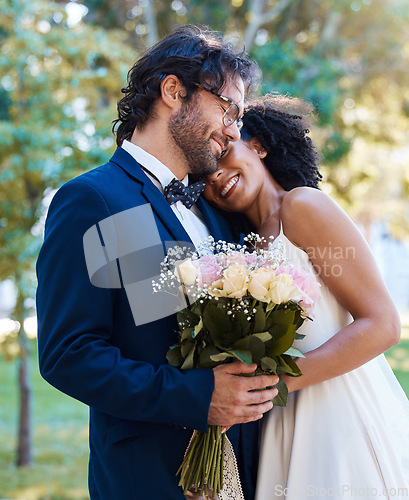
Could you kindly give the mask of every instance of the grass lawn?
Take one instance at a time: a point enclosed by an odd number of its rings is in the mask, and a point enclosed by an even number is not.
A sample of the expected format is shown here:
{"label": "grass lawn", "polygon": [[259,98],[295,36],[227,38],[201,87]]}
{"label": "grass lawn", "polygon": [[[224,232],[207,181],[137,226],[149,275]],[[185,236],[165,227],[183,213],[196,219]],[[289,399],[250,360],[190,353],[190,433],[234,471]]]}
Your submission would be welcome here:
{"label": "grass lawn", "polygon": [[409,327],[407,327],[401,340],[398,345],[394,346],[394,347],[385,353],[388,360],[396,376],[409,399]]}
{"label": "grass lawn", "polygon": [[17,428],[17,363],[6,362],[0,354],[0,499],[39,500],[85,500],[89,498],[87,486],[88,442],[88,407],[64,395],[52,387],[41,378],[38,370],[36,348],[33,341],[32,350],[31,368],[33,396],[33,435],[34,465],[29,468],[18,468],[14,466]]}
{"label": "grass lawn", "polygon": [[[38,372],[36,348],[33,341],[31,366],[33,395],[33,431],[34,465],[30,468],[18,468],[14,466],[15,455],[17,420],[17,364],[6,362],[0,354],[0,499],[39,500],[88,500],[87,485],[88,440],[88,410],[86,406],[62,394],[43,381]],[[409,334],[404,339],[387,353],[387,357],[407,395],[409,396]]]}

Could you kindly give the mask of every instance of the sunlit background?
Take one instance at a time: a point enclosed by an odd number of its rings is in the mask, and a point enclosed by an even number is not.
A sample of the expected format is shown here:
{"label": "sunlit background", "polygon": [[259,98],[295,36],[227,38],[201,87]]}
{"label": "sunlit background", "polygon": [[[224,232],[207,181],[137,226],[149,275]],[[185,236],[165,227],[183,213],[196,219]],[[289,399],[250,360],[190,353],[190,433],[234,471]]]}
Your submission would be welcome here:
{"label": "sunlit background", "polygon": [[[202,1],[104,0],[64,1],[0,0],[0,437],[0,498],[32,500],[86,499],[87,435],[87,408],[54,390],[39,378],[36,357],[35,260],[42,241],[44,218],[53,194],[63,182],[108,160],[115,149],[110,123],[116,116],[116,105],[129,68],[145,49],[182,23],[202,24],[221,32],[229,41],[247,49],[260,66],[264,78],[260,92],[280,92],[303,98],[313,103],[318,117],[311,133],[322,152],[323,189],[337,200],[358,225],[370,245],[402,317],[402,342],[386,354],[405,391],[409,393],[409,180],[409,12],[407,0],[210,0]],[[23,400],[23,423],[18,423]]]}

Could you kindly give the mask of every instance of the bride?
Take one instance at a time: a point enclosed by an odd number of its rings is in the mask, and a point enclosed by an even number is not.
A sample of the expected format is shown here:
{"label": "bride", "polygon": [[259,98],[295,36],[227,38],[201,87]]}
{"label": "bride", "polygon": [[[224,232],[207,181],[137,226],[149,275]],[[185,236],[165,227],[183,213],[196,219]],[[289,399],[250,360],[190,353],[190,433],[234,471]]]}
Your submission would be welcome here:
{"label": "bride", "polygon": [[400,335],[400,323],[398,314],[377,268],[367,244],[354,224],[337,204],[317,187],[321,177],[317,167],[319,157],[308,133],[307,119],[311,109],[301,101],[281,96],[266,96],[247,105],[239,142],[229,144],[219,165],[219,170],[206,179],[205,198],[226,213],[242,232],[252,229],[267,238],[274,235],[274,244],[282,245],[290,262],[316,274],[321,284],[321,297],[316,304],[312,321],[305,322],[300,331],[306,337],[295,345],[307,356],[297,361],[303,375],[297,378],[284,377],[290,391],[287,407],[275,407],[263,421],[256,500],[278,499],[297,500],[310,497],[357,498],[409,498],[409,403],[382,353],[398,342]]}

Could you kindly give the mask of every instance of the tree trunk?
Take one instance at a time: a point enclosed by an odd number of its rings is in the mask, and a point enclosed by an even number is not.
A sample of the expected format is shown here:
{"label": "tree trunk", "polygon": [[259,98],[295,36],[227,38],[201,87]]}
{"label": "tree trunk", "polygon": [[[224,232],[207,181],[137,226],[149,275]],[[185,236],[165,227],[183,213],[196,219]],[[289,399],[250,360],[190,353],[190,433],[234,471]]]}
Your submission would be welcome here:
{"label": "tree trunk", "polygon": [[20,467],[26,467],[32,465],[33,461],[32,456],[32,442],[31,419],[31,396],[32,392],[31,387],[29,369],[29,349],[28,340],[24,328],[25,311],[24,300],[24,296],[19,292],[15,311],[17,319],[21,325],[18,337],[20,348],[19,368],[18,373],[19,397],[19,418],[17,440],[17,448],[16,465]]}
{"label": "tree trunk", "polygon": [[277,19],[292,2],[294,0],[279,0],[275,6],[264,12],[264,8],[267,3],[267,0],[251,0],[249,3],[248,17],[249,21],[244,34],[244,42],[246,51],[249,52],[253,45],[258,31],[260,27],[271,23]]}
{"label": "tree trunk", "polygon": [[327,17],[322,29],[319,41],[317,45],[314,50],[318,57],[323,57],[323,54],[328,52],[332,50],[339,45],[339,39],[338,34],[342,21],[342,16],[340,12],[335,11],[331,11]]}
{"label": "tree trunk", "polygon": [[151,47],[158,42],[158,32],[157,23],[154,6],[154,0],[147,0],[144,6],[144,20],[148,27],[147,40],[147,48]]}
{"label": "tree trunk", "polygon": [[248,16],[249,21],[244,34],[244,43],[246,51],[249,52],[253,44],[257,31],[262,23],[261,19],[262,17],[262,12],[265,2],[264,0],[251,0],[249,5]]}

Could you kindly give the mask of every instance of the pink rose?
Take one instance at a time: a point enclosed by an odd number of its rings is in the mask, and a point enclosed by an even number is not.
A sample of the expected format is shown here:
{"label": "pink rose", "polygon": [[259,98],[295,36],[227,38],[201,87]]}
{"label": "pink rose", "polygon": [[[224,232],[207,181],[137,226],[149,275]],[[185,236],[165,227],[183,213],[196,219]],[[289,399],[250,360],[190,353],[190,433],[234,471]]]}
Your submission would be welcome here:
{"label": "pink rose", "polygon": [[289,266],[285,266],[281,265],[277,271],[278,272],[286,272],[292,276],[294,284],[300,289],[302,293],[302,297],[301,301],[305,307],[309,307],[313,306],[320,296],[320,284],[317,280],[314,275],[301,269],[299,269]]}
{"label": "pink rose", "polygon": [[248,268],[254,268],[257,263],[257,254],[255,253],[247,253],[245,256],[245,266],[246,264]]}
{"label": "pink rose", "polygon": [[236,251],[230,253],[227,257],[227,259],[230,265],[237,265],[246,266],[246,258],[244,254],[240,252]]}
{"label": "pink rose", "polygon": [[198,268],[198,282],[200,287],[209,286],[219,278],[221,277],[223,269],[219,262],[218,256],[214,255],[208,255],[196,260],[192,262],[194,266]]}
{"label": "pink rose", "polygon": [[294,277],[294,282],[300,289],[303,293],[302,301],[306,307],[310,307],[316,302],[320,295],[320,284],[317,280],[312,274],[308,273],[303,273],[298,276]]}

